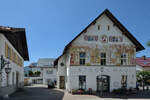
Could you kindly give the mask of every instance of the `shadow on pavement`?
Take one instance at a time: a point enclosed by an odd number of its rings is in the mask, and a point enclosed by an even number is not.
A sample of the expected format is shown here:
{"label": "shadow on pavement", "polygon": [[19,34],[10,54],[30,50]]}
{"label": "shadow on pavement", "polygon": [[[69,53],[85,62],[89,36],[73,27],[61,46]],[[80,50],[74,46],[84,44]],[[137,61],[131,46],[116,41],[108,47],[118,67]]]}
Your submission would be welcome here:
{"label": "shadow on pavement", "polygon": [[15,94],[10,95],[10,98],[7,100],[62,100],[64,96],[64,92],[60,90],[56,89],[49,89],[45,87],[26,87],[23,89],[21,89],[14,93]]}
{"label": "shadow on pavement", "polygon": [[103,93],[103,95],[101,96],[99,96],[99,93],[96,94],[96,96],[103,98],[112,98],[116,99],[114,98],[118,99],[116,98],[121,99],[150,99],[150,91],[138,91],[137,93],[133,94],[122,94],[118,95],[110,93]]}

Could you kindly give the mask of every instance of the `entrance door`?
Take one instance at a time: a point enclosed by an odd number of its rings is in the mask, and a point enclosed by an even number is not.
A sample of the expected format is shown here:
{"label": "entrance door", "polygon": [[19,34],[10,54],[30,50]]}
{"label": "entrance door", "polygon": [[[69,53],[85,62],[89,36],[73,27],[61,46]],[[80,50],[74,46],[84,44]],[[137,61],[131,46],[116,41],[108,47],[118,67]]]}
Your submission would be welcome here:
{"label": "entrance door", "polygon": [[97,76],[97,91],[100,91],[109,92],[110,86],[110,77],[106,75],[101,75],[103,76]]}
{"label": "entrance door", "polygon": [[19,86],[19,72],[16,72],[16,88],[20,87]]}
{"label": "entrance door", "polygon": [[60,76],[60,83],[59,81],[60,85],[60,89],[64,89],[65,87],[65,77],[64,76]]}

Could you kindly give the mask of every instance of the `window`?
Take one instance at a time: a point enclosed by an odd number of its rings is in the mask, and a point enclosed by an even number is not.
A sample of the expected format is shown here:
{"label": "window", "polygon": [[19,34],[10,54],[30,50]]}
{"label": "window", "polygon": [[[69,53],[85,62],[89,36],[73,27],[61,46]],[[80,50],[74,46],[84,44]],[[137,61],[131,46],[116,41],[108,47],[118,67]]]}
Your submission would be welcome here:
{"label": "window", "polygon": [[53,70],[47,70],[47,74],[53,74]]}
{"label": "window", "polygon": [[114,37],[112,37],[112,42],[115,42],[116,40],[116,38]]}
{"label": "window", "polygon": [[80,55],[80,65],[85,65],[85,52],[81,52]]}
{"label": "window", "polygon": [[121,65],[126,65],[127,63],[127,56],[124,52],[122,55],[121,53]]}
{"label": "window", "polygon": [[9,46],[7,49],[8,55],[8,59],[10,59],[11,54],[11,50]]}
{"label": "window", "polygon": [[79,89],[86,89],[86,76],[82,75],[83,76],[79,76]]}
{"label": "window", "polygon": [[123,88],[127,88],[127,75],[122,75],[121,84]]}
{"label": "window", "polygon": [[16,53],[14,51],[14,61],[16,64]]}
{"label": "window", "polygon": [[100,30],[100,25],[98,25],[98,30]]}
{"label": "window", "polygon": [[108,27],[108,32],[110,30],[110,26],[108,25],[107,29]]}
{"label": "window", "polygon": [[101,65],[106,65],[106,53],[101,53],[100,57],[101,55]]}

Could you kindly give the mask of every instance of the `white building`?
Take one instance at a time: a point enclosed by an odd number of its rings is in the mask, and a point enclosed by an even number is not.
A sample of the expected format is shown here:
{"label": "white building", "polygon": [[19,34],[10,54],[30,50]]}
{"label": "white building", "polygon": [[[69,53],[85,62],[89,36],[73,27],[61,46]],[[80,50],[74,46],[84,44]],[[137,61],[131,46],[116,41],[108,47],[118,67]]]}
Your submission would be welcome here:
{"label": "white building", "polygon": [[[19,88],[23,87],[24,77],[24,61],[29,60],[28,53],[28,51],[26,39],[25,30],[24,28],[20,28],[4,27],[1,26],[0,29],[0,56],[4,56],[3,57],[5,61],[9,61],[9,68],[11,68],[11,72],[8,74],[8,78],[6,72],[5,73],[5,68],[6,68],[8,64],[2,69],[2,65],[1,63],[0,70],[0,95],[7,95],[12,93],[18,88]],[[1,59],[0,62],[2,63]]]}
{"label": "white building", "polygon": [[55,72],[57,72],[55,67],[40,67],[42,68],[43,78],[43,84],[48,84],[50,82],[56,82],[57,80],[57,75],[56,77],[57,73]]}
{"label": "white building", "polygon": [[30,64],[30,66],[29,66],[31,71],[34,73],[38,71],[41,73],[39,76],[35,75],[27,77],[24,78],[27,79],[32,83],[37,84],[48,84],[48,82],[56,82],[56,77],[57,79],[56,74],[56,68],[54,66],[54,60],[56,59],[50,58],[40,58],[37,63],[37,65],[33,64],[35,65]]}
{"label": "white building", "polygon": [[[57,73],[58,81],[57,79],[58,87],[59,88],[66,88],[66,90],[70,91],[73,89],[83,89],[87,90],[90,88],[95,91],[99,91],[103,87],[104,92],[105,91],[112,91],[113,89],[117,89],[122,87],[127,88],[135,88],[136,86],[136,63],[135,65],[136,52],[143,50],[144,48],[133,36],[112,14],[109,10],[106,9],[102,14],[101,14],[92,22],[65,47],[65,48],[62,55],[55,60],[55,66],[56,64],[58,70]],[[103,85],[104,86],[101,86],[102,82],[101,81],[101,76],[103,80]]]}

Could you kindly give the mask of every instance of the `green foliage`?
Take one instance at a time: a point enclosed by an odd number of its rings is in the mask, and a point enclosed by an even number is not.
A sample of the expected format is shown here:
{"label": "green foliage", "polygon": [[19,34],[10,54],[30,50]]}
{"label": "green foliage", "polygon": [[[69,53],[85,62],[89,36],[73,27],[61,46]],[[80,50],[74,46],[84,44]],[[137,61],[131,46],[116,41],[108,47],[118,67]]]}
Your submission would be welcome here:
{"label": "green foliage", "polygon": [[36,71],[34,74],[36,76],[38,76],[42,73],[40,71]]}
{"label": "green foliage", "polygon": [[147,44],[147,46],[150,46],[150,41],[148,41]]}
{"label": "green foliage", "polygon": [[142,82],[146,83],[148,79],[149,81],[150,79],[150,71],[140,71],[142,72],[138,72],[136,76],[137,76],[137,80],[138,82]]}
{"label": "green foliage", "polygon": [[29,71],[29,76],[33,76],[33,72],[31,71]]}
{"label": "green foliage", "polygon": [[144,91],[144,89],[145,85],[149,85],[150,84],[149,79],[150,81],[150,71],[140,71],[142,72],[138,72],[136,76],[137,76],[137,82],[139,82],[142,86]]}

